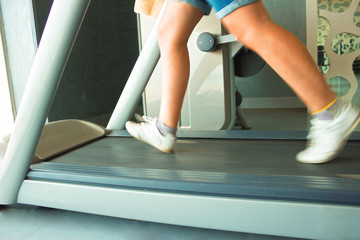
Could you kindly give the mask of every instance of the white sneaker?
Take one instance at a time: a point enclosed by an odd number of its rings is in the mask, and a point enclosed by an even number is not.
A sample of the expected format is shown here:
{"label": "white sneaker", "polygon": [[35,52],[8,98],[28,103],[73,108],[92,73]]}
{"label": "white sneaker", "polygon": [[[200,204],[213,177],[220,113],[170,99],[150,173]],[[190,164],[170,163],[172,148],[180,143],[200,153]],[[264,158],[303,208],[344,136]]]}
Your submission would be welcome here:
{"label": "white sneaker", "polygon": [[165,136],[161,134],[156,125],[157,118],[151,118],[146,116],[142,116],[143,122],[138,123],[130,121],[126,122],[126,128],[129,133],[135,138],[139,140],[147,143],[166,153],[172,153],[174,149],[174,145],[176,140],[176,136],[171,134]]}
{"label": "white sneaker", "polygon": [[311,126],[308,136],[308,143],[307,148],[296,155],[296,160],[303,163],[324,163],[332,160],[337,157],[342,150],[351,134],[357,126],[360,120],[360,115],[359,110],[351,106],[351,103],[341,103],[343,104],[335,115],[334,119],[330,120],[320,120],[315,118],[311,120]]}

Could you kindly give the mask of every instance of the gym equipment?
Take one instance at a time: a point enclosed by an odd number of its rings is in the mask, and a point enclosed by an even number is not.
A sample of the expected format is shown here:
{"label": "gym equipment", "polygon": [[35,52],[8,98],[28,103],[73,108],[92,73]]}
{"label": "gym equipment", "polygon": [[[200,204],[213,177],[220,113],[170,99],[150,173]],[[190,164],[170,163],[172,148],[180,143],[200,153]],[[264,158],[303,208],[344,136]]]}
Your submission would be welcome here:
{"label": "gym equipment", "polygon": [[[259,140],[258,133],[251,131],[200,131],[179,131],[180,140],[173,155],[161,153],[152,147],[129,137],[125,131],[117,130],[108,136],[42,163],[30,165],[45,121],[49,106],[82,20],[91,1],[55,0],[35,60],[15,124],[15,129],[10,139],[0,171],[0,204],[10,204],[19,203],[133,219],[188,226],[281,236],[317,239],[323,238],[354,239],[360,235],[359,180],[358,141],[350,141],[339,158],[326,165],[307,165],[295,163],[292,156],[305,146],[305,133],[288,133],[287,137],[268,133],[268,139]],[[132,113],[141,93],[125,100],[121,96],[111,125],[119,130]],[[126,88],[139,90],[132,86],[139,81],[139,86],[145,85],[132,74]],[[153,64],[142,62],[147,51],[142,51],[136,67]],[[147,48],[154,47],[156,42],[153,38]],[[126,91],[125,96],[133,94]]]}
{"label": "gym equipment", "polygon": [[[248,49],[244,46],[240,46],[240,49],[231,57],[233,66],[230,75],[234,75],[238,77],[248,77],[256,74],[265,66],[265,62],[262,58],[252,51]],[[197,45],[200,50],[206,52],[211,52],[216,50],[220,48],[220,45],[228,43],[236,43],[237,41],[236,37],[230,34],[226,35],[218,36],[214,36],[213,34],[206,32],[199,34],[197,41]],[[234,83],[233,86],[235,89],[235,95],[236,117],[235,125],[240,126],[244,129],[252,129],[241,107],[242,97]]]}

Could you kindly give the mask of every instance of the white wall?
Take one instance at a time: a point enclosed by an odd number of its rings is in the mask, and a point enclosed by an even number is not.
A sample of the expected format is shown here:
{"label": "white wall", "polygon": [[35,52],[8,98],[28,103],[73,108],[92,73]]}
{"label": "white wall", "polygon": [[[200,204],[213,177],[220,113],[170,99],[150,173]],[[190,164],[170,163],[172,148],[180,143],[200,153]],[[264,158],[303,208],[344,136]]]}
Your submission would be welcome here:
{"label": "white wall", "polygon": [[13,125],[13,120],[11,104],[10,96],[9,91],[8,79],[7,75],[6,66],[4,59],[4,55],[1,36],[0,34],[0,143],[2,140],[3,136],[11,132]]}
{"label": "white wall", "polygon": [[13,119],[12,114],[10,101],[10,97],[8,96],[8,92],[6,88],[5,84],[3,84],[3,80],[1,77],[0,82],[1,80],[0,91],[0,138],[1,138],[7,134],[10,133],[13,126]]}
{"label": "white wall", "polygon": [[7,44],[7,52],[9,65],[9,72],[11,77],[14,99],[16,104],[15,108],[17,109],[21,101],[27,80],[33,61],[36,52],[37,44],[35,33],[32,4],[32,0],[0,0],[1,11],[1,15],[3,26],[5,39],[4,40]]}
{"label": "white wall", "polygon": [[[5,65],[4,60],[3,48],[1,44],[0,44],[0,166],[1,168],[1,163],[5,153],[6,148],[6,144],[3,141],[3,137],[11,132],[13,127],[13,121],[11,105],[8,83],[8,82]],[[0,38],[0,43],[1,43],[1,39]]]}

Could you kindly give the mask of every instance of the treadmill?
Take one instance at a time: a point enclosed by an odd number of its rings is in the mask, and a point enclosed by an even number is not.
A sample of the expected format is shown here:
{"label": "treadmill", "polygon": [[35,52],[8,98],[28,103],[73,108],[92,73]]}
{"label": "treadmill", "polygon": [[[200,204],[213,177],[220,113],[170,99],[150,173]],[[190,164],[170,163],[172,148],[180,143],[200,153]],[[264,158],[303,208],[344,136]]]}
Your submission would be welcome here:
{"label": "treadmill", "polygon": [[[55,0],[34,63],[15,125],[0,171],[0,204],[7,205],[18,203],[131,219],[186,226],[280,236],[317,239],[357,239],[360,235],[360,188],[359,135],[355,133],[339,158],[325,165],[309,165],[296,163],[293,156],[305,146],[306,132],[274,132],[266,134],[254,131],[203,131],[179,132],[179,139],[174,154],[166,154],[132,138],[123,130],[116,130],[71,151],[61,154],[45,162],[31,164],[52,98],[90,1]],[[112,124],[122,126],[132,113],[141,93],[153,65],[144,70],[144,62],[148,67],[158,59],[155,32],[142,51],[109,123],[111,129]],[[51,67],[47,69],[41,68],[46,64]],[[140,77],[138,68],[143,70]]]}

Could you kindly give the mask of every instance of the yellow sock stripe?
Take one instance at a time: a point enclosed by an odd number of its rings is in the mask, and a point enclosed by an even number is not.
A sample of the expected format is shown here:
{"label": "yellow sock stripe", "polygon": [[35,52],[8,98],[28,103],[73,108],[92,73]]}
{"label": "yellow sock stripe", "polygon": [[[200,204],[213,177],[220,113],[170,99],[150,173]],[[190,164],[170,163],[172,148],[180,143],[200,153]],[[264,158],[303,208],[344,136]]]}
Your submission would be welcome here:
{"label": "yellow sock stripe", "polygon": [[310,114],[313,114],[311,115],[316,114],[328,108],[334,104],[338,98],[336,98],[327,105],[321,109]]}

